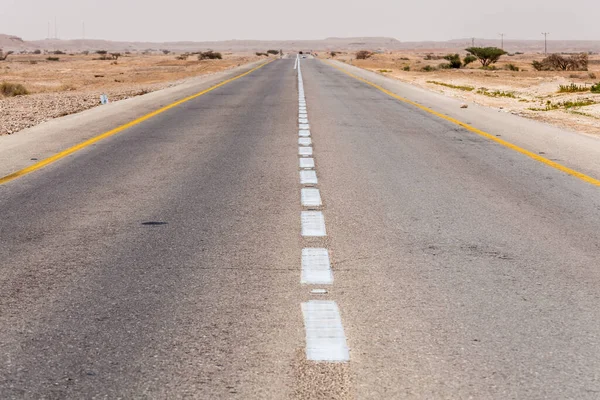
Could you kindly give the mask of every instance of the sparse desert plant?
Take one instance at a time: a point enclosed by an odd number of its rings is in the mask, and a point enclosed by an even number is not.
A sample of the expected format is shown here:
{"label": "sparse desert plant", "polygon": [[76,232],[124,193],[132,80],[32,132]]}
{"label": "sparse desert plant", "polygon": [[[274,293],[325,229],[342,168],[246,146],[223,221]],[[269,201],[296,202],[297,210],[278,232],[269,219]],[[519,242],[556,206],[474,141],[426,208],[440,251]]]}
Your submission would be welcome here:
{"label": "sparse desert plant", "polygon": [[357,52],[355,56],[357,60],[364,60],[370,58],[373,54],[372,52],[365,50],[361,50]]}
{"label": "sparse desert plant", "polygon": [[55,50],[57,51],[53,51],[52,54],[57,55],[62,55],[66,54],[66,53],[60,50]]}
{"label": "sparse desert plant", "polygon": [[405,66],[403,67],[403,71],[410,71],[410,66],[406,65],[408,66]]}
{"label": "sparse desert plant", "polygon": [[175,58],[178,60],[187,60],[189,56],[189,53],[184,53],[179,55]]}
{"label": "sparse desert plant", "polygon": [[517,72],[520,71],[519,67],[518,67],[511,63],[508,64],[504,67],[508,70]]}
{"label": "sparse desert plant", "polygon": [[121,53],[110,53],[111,56],[115,61],[118,60],[119,57],[121,57]]}
{"label": "sparse desert plant", "polygon": [[267,56],[268,58],[268,54],[267,53],[259,52],[254,53],[257,55],[255,56]]}
{"label": "sparse desert plant", "polygon": [[60,58],[58,57],[47,57],[46,60],[49,61],[56,62],[60,60]]}
{"label": "sparse desert plant", "polygon": [[0,83],[0,94],[6,97],[11,97],[25,95],[29,94],[28,90],[21,84],[17,84],[6,82]]}
{"label": "sparse desert plant", "polygon": [[338,53],[334,51],[331,51],[330,54],[330,55],[333,59]]}
{"label": "sparse desert plant", "polygon": [[429,65],[427,65],[425,66],[421,69],[423,72],[432,72],[437,70],[437,68]]}
{"label": "sparse desert plant", "polygon": [[462,62],[460,57],[459,54],[449,54],[443,57],[445,59],[450,62],[448,64],[449,68],[454,69],[460,69],[462,65]]}
{"label": "sparse desert plant", "polygon": [[33,55],[34,54],[38,55],[42,53],[43,52],[39,49],[37,49],[33,51]]}
{"label": "sparse desert plant", "polygon": [[279,51],[278,50],[274,50],[270,49],[272,50],[267,50],[267,54],[278,55],[279,53]]}
{"label": "sparse desert plant", "polygon": [[476,88],[469,86],[460,86],[446,83],[442,82],[434,81],[427,81],[427,83],[429,83],[446,87],[459,90],[466,91],[472,91]]}
{"label": "sparse desert plant", "polygon": [[561,93],[571,93],[582,92],[586,92],[590,90],[588,87],[582,86],[577,85],[573,83],[569,84],[571,85],[559,85],[559,89],[558,92]]}
{"label": "sparse desert plant", "polygon": [[105,50],[99,50],[95,52],[97,53],[95,54],[103,55],[107,55],[108,52]]}
{"label": "sparse desert plant", "polygon": [[484,68],[490,66],[495,63],[499,60],[501,56],[506,54],[506,51],[495,47],[471,47],[466,49],[466,51],[477,58],[480,62]]}
{"label": "sparse desert plant", "polygon": [[466,56],[465,56],[463,60],[463,63],[465,67],[470,64],[474,62],[475,61],[477,61],[477,57],[474,56],[470,54]]}
{"label": "sparse desert plant", "polygon": [[559,54],[552,54],[540,61],[533,61],[532,66],[538,71],[587,71],[589,62],[587,53],[582,53],[568,57],[564,57]]}
{"label": "sparse desert plant", "polygon": [[381,70],[377,70],[381,73],[388,73],[393,71],[391,70],[383,69],[379,69]]}
{"label": "sparse desert plant", "polygon": [[592,93],[600,93],[600,81],[599,83],[595,83],[597,84],[591,86],[591,89],[590,89]]}
{"label": "sparse desert plant", "polygon": [[13,51],[9,51],[5,53],[4,53],[2,49],[0,49],[0,61],[2,61],[6,60],[9,55],[13,54]]}
{"label": "sparse desert plant", "polygon": [[163,49],[162,51],[164,55],[167,55],[171,53],[171,51],[169,50]]}
{"label": "sparse desert plant", "polygon": [[588,77],[591,79],[596,79],[597,77],[595,73],[591,72],[589,74],[588,72]]}
{"label": "sparse desert plant", "polygon": [[198,56],[198,60],[213,59],[221,59],[223,58],[221,53],[219,52],[215,52],[211,50],[207,50],[209,51],[201,52]]}

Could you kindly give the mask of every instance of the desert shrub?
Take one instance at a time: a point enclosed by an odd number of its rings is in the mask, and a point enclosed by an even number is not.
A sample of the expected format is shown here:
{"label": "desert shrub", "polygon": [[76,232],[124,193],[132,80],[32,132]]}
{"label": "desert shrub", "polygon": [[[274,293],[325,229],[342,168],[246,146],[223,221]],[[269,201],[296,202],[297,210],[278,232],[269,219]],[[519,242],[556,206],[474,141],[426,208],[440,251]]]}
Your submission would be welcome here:
{"label": "desert shrub", "polygon": [[366,59],[370,58],[373,54],[372,52],[364,50],[363,50],[356,52],[356,59],[358,60],[362,59]]}
{"label": "desert shrub", "polygon": [[406,57],[402,57],[400,58],[398,59],[400,60],[407,61],[411,60],[410,59]]}
{"label": "desert shrub", "polygon": [[591,86],[591,92],[594,93],[600,93],[600,81],[599,83],[595,83],[597,84]]}
{"label": "desert shrub", "polygon": [[267,53],[259,52],[254,53],[257,55],[255,56],[267,56],[268,58],[268,54]]}
{"label": "desert shrub", "polygon": [[115,60],[118,60],[119,57],[121,57],[121,53],[110,53],[111,57]]}
{"label": "desert shrub", "polygon": [[42,53],[43,52],[39,49],[37,49],[33,51],[33,55],[34,54],[38,55]]}
{"label": "desert shrub", "polygon": [[566,57],[558,54],[552,54],[540,61],[533,61],[532,66],[538,71],[587,71],[589,62],[587,52]]}
{"label": "desert shrub", "polygon": [[86,50],[87,51],[82,51],[81,54],[84,55],[89,55],[90,52]]}
{"label": "desert shrub", "polygon": [[597,77],[595,73],[591,72],[588,75],[589,78],[592,79],[596,79]]}
{"label": "desert shrub", "polygon": [[14,53],[12,52],[14,51],[9,51],[5,53],[4,53],[2,49],[0,49],[0,61],[2,61],[6,60],[9,55]]}
{"label": "desert shrub", "polygon": [[58,50],[54,51],[53,50],[52,54],[57,55],[62,55],[66,54],[65,52]]}
{"label": "desert shrub", "polygon": [[222,59],[222,54],[219,52],[215,52],[211,50],[210,50],[208,51],[207,51],[199,53],[198,58],[198,60],[213,59]]}
{"label": "desert shrub", "polygon": [[443,59],[446,57],[444,56],[435,55],[431,53],[428,53],[424,58],[424,60],[438,60]]}
{"label": "desert shrub", "polygon": [[392,70],[382,69],[377,70],[381,73],[387,73],[392,72]]}
{"label": "desert shrub", "polygon": [[436,69],[438,68],[428,65],[427,65],[421,69],[421,70],[425,72],[430,72],[438,70]]}
{"label": "desert shrub", "polygon": [[461,68],[462,64],[461,58],[460,58],[459,54],[449,54],[443,57],[445,59],[450,62],[447,64],[449,68],[453,69],[457,69]]}
{"label": "desert shrub", "polygon": [[167,50],[165,49],[161,51],[164,53],[162,54],[167,55],[171,53],[170,50]]}
{"label": "desert shrub", "polygon": [[267,54],[278,55],[279,53],[279,51],[277,50],[267,50]]}
{"label": "desert shrub", "polygon": [[488,67],[495,63],[499,60],[501,56],[507,54],[504,50],[494,47],[471,47],[466,49],[467,52],[474,56],[479,60],[483,67]]}
{"label": "desert shrub", "polygon": [[463,63],[465,67],[475,61],[477,61],[477,57],[474,56],[470,54],[464,57],[466,58],[463,59]]}
{"label": "desert shrub", "polygon": [[29,93],[25,87],[21,84],[17,84],[5,82],[4,82],[0,84],[0,94],[1,94],[6,97],[11,97],[30,94]]}
{"label": "desert shrub", "polygon": [[513,54],[518,55],[522,55],[525,53],[521,52],[516,52]]}
{"label": "desert shrub", "polygon": [[185,54],[181,54],[176,57],[177,60],[187,60],[189,56],[189,53],[183,53]]}
{"label": "desert shrub", "polygon": [[405,66],[403,67],[403,71],[410,71],[410,66],[406,65],[408,66]]}
{"label": "desert shrub", "polygon": [[46,59],[47,61],[51,61],[55,62],[60,60],[60,58],[58,57],[47,57]]}
{"label": "desert shrub", "polygon": [[507,70],[514,71],[518,72],[520,70],[519,67],[518,67],[511,63],[510,63],[505,66],[505,67]]}
{"label": "desert shrub", "polygon": [[334,51],[331,51],[330,54],[330,55],[333,59],[338,53]]}
{"label": "desert shrub", "polygon": [[476,92],[480,94],[490,97],[499,97],[516,98],[516,95],[512,92],[503,91],[497,90],[490,92],[487,88],[482,87]]}
{"label": "desert shrub", "polygon": [[95,52],[97,53],[95,54],[103,55],[107,55],[108,52],[105,50],[99,50]]}
{"label": "desert shrub", "polygon": [[558,92],[561,93],[569,93],[582,92],[586,92],[590,89],[584,86],[580,86],[573,83],[569,84],[571,85],[559,85],[559,89]]}

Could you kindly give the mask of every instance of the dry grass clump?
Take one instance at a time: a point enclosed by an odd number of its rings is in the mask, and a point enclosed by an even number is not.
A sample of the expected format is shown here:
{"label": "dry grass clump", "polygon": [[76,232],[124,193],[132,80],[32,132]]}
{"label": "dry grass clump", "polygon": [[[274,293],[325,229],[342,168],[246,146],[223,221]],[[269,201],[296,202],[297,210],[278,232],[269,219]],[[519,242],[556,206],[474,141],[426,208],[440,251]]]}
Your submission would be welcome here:
{"label": "dry grass clump", "polygon": [[25,95],[29,94],[28,90],[21,84],[10,83],[8,82],[4,82],[0,84],[0,93],[5,97],[11,97]]}

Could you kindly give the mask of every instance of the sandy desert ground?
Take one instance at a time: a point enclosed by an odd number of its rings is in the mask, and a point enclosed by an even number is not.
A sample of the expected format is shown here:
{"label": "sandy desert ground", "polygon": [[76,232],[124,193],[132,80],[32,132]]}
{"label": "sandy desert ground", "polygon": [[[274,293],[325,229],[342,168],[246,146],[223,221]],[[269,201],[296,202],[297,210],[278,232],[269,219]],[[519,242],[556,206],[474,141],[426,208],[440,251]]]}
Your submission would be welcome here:
{"label": "sandy desert ground", "polygon": [[[206,60],[198,61],[196,56],[191,56],[186,60],[177,60],[175,54],[163,55],[124,54],[116,60],[99,60],[99,54],[80,55],[10,55],[6,61],[0,62],[0,83],[5,82],[23,84],[30,94],[24,96],[8,97],[0,96],[0,134],[10,134],[53,118],[78,112],[99,105],[100,95],[106,94],[111,102],[140,95],[174,85],[188,78],[218,72],[259,59],[255,54],[223,54],[222,60]],[[48,61],[47,57],[58,57],[60,61]]]}
{"label": "sandy desert ground", "polygon": [[[477,61],[465,68],[456,70],[440,69],[428,73],[421,70],[427,66],[436,67],[447,61],[438,58],[450,52],[437,50],[433,52],[419,50],[376,54],[366,60],[355,60],[355,52],[344,52],[335,56],[335,59],[437,92],[463,99],[466,104],[476,103],[496,108],[501,112],[509,112],[582,132],[593,134],[600,134],[600,95],[589,92],[575,93],[558,93],[560,85],[590,86],[600,81],[600,55],[590,55],[589,71],[535,71],[530,63],[534,60],[543,60],[543,54],[519,54],[511,56],[503,56],[496,66],[498,70],[483,70]],[[564,107],[565,102],[592,103],[584,106]],[[519,71],[508,70],[508,63],[518,67]],[[323,58],[331,57],[326,54],[320,54]],[[404,71],[408,66],[411,71]]]}

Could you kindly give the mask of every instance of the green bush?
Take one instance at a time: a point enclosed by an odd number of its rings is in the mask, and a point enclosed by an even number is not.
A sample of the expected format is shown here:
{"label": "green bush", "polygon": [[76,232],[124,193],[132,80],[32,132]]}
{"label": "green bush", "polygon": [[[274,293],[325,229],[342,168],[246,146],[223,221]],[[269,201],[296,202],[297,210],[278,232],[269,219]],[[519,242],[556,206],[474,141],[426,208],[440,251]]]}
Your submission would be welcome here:
{"label": "green bush", "polygon": [[47,57],[46,60],[49,61],[58,61],[61,59],[58,57]]}
{"label": "green bush", "polygon": [[561,93],[567,93],[586,92],[590,90],[590,89],[584,86],[580,86],[573,83],[569,84],[571,85],[559,85],[559,89],[558,92]]}
{"label": "green bush", "polygon": [[438,69],[429,65],[426,66],[421,69],[421,70],[425,72],[430,72],[435,71]]}
{"label": "green bush", "polygon": [[596,84],[591,86],[591,92],[594,93],[600,93],[600,82]]}
{"label": "green bush", "polygon": [[489,66],[495,63],[499,60],[501,56],[507,54],[507,52],[501,49],[494,47],[471,47],[466,49],[466,51],[477,58],[480,62],[484,68]]}
{"label": "green bush", "polygon": [[475,61],[477,61],[477,57],[476,57],[472,55],[468,55],[463,59],[463,63],[465,67]]}
{"label": "green bush", "polygon": [[518,67],[511,63],[510,63],[505,66],[506,69],[512,71],[516,71],[518,72],[520,70],[519,67]]}
{"label": "green bush", "polygon": [[405,66],[403,67],[403,71],[410,71],[410,66],[406,65],[408,66]]}
{"label": "green bush", "polygon": [[3,82],[0,86],[0,94],[1,94],[6,97],[11,97],[29,94],[28,90],[21,84],[17,84],[5,82]]}
{"label": "green bush", "polygon": [[461,68],[462,64],[459,54],[449,54],[443,57],[445,59],[450,62],[447,64],[449,68],[453,69],[457,69]]}

